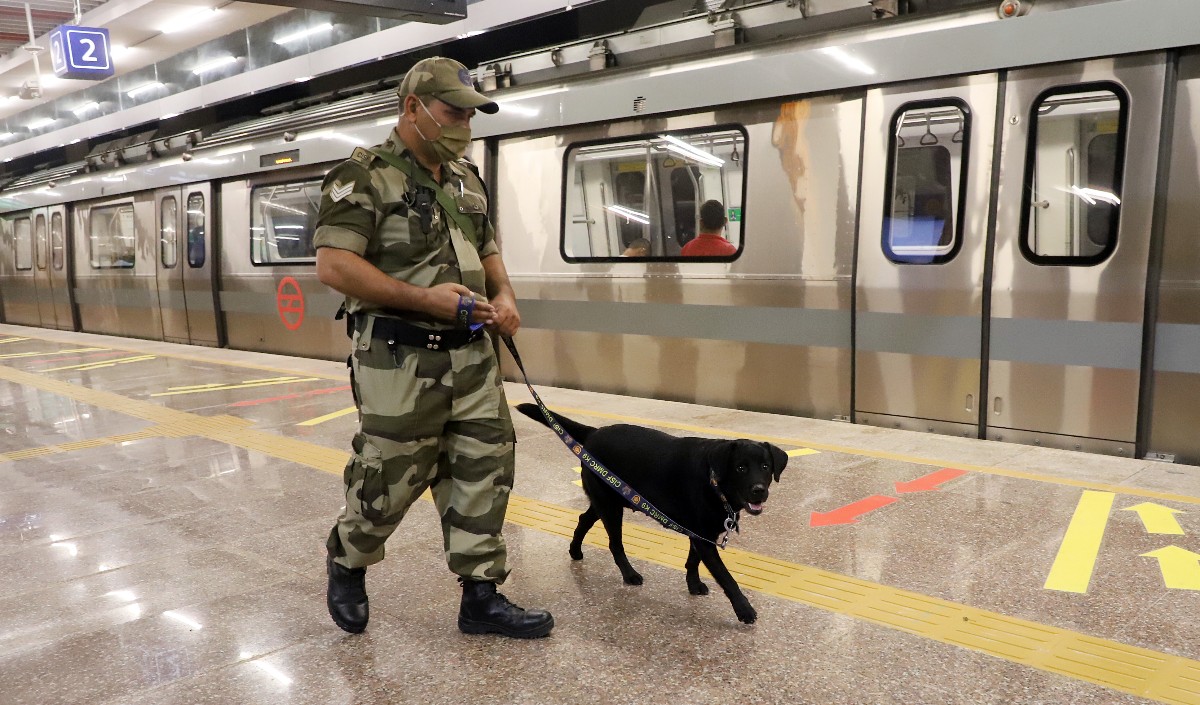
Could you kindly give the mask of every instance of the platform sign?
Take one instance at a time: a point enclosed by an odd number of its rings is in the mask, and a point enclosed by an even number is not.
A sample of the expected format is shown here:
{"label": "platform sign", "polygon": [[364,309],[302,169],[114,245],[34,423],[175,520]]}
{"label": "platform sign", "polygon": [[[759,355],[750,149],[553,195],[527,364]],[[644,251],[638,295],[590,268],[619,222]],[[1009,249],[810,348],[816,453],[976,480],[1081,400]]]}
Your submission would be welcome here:
{"label": "platform sign", "polygon": [[114,75],[114,67],[112,62],[108,30],[104,28],[94,28],[65,25],[61,25],[50,32],[50,52],[53,71],[57,77],[84,80],[102,80]]}

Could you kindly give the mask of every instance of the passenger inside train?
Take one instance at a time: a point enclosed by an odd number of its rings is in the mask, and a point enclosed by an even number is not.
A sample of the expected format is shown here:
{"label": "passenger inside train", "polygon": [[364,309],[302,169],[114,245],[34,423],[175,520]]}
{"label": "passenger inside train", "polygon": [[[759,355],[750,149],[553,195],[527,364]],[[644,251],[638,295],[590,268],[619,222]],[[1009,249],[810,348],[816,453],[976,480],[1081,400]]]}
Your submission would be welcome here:
{"label": "passenger inside train", "polygon": [[724,206],[718,200],[707,200],[700,208],[698,235],[683,246],[680,252],[682,256],[694,257],[727,256],[735,254],[737,249],[734,245],[724,238],[722,234],[727,223]]}

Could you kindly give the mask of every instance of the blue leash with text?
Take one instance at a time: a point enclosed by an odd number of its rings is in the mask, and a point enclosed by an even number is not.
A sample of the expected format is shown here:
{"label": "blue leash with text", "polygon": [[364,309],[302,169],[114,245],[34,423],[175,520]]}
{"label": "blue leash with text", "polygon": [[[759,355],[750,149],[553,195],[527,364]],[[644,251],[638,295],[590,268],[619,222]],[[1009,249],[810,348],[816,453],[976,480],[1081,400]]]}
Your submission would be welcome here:
{"label": "blue leash with text", "polygon": [[727,515],[724,525],[725,531],[719,543],[703,537],[676,523],[655,507],[631,486],[609,470],[568,433],[554,417],[531,385],[515,344],[510,337],[504,336],[503,340],[522,374],[527,386],[549,426],[576,457],[580,459],[583,466],[589,469],[621,495],[635,509],[645,514],[665,527],[694,539],[710,543],[725,549],[731,533],[739,530],[738,517],[719,488],[715,475],[710,468],[710,484],[717,493],[725,508]]}

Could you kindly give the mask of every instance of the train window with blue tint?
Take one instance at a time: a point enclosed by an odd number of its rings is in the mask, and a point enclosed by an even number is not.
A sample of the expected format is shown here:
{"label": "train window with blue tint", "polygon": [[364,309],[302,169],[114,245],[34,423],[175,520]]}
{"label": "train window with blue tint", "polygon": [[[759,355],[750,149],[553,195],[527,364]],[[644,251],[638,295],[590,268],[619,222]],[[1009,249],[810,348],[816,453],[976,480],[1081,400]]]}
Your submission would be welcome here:
{"label": "train window with blue tint", "polygon": [[26,217],[14,220],[15,264],[16,269],[22,271],[32,269],[33,263],[32,230],[30,218]]}
{"label": "train window with blue tint", "polygon": [[63,268],[65,263],[65,242],[63,224],[63,215],[59,212],[54,212],[51,217],[51,260],[53,269],[60,272]]}
{"label": "train window with blue tint", "polygon": [[117,205],[93,208],[88,217],[88,227],[90,264],[93,269],[115,269],[134,268],[136,260],[136,232],[134,216],[134,209],[132,204]]}
{"label": "train window with blue tint", "polygon": [[321,195],[321,179],[255,187],[251,196],[251,258],[254,265],[289,265],[315,262],[315,250],[312,242]]}
{"label": "train window with blue tint", "polygon": [[634,137],[571,145],[565,156],[561,252],[566,261],[729,261],[738,258],[743,246],[746,132],[736,125],[713,128],[663,132]]}
{"label": "train window with blue tint", "polygon": [[1021,250],[1031,262],[1046,265],[1093,265],[1105,260],[1117,246],[1128,100],[1123,89],[1112,82],[1051,89],[1040,95],[1034,104],[1030,129],[1023,205]]}
{"label": "train window with blue tint", "polygon": [[190,268],[200,268],[204,266],[206,259],[206,245],[205,200],[202,193],[193,193],[188,196],[186,208],[187,260]]}
{"label": "train window with blue tint", "polygon": [[174,196],[169,196],[162,199],[160,209],[160,221],[159,228],[161,265],[167,269],[174,268],[177,264],[177,246],[178,202]]}
{"label": "train window with blue tint", "polygon": [[38,270],[46,270],[48,262],[47,222],[44,214],[38,214],[35,218],[34,234],[35,246],[36,262]]}
{"label": "train window with blue tint", "polygon": [[898,109],[891,124],[886,200],[884,213],[882,248],[889,260],[902,264],[939,264],[951,260],[960,247],[969,148],[970,114],[964,102],[944,101],[908,103]]}

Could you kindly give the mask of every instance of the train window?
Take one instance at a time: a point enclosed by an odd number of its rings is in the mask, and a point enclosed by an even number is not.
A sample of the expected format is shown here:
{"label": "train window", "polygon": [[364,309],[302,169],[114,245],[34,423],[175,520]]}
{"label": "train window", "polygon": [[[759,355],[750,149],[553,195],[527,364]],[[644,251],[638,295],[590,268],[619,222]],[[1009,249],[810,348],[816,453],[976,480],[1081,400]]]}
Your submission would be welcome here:
{"label": "train window", "polygon": [[[688,260],[699,258],[720,261],[735,260],[743,246],[744,171],[747,136],[741,127],[724,127],[650,134],[613,141],[573,144],[566,152],[561,252],[567,261]],[[708,228],[700,223],[702,211],[708,213]]]}
{"label": "train window", "polygon": [[117,205],[93,208],[89,216],[89,232],[90,264],[93,269],[133,268],[136,260],[136,231],[132,204]]}
{"label": "train window", "polygon": [[187,256],[189,267],[194,268],[203,267],[206,261],[205,202],[203,194],[199,193],[193,193],[188,196],[186,207]]}
{"label": "train window", "polygon": [[887,197],[884,213],[882,248],[891,261],[904,264],[937,264],[950,261],[959,249],[969,149],[970,114],[964,102],[944,101],[912,103],[900,107],[893,118],[890,133]]}
{"label": "train window", "polygon": [[34,235],[36,258],[36,263],[38,270],[45,270],[47,266],[48,255],[47,250],[47,226],[45,214],[40,214],[35,217]]}
{"label": "train window", "polygon": [[1034,104],[1029,137],[1029,152],[1025,177],[1021,248],[1027,258],[1036,264],[1053,265],[1091,265],[1104,261],[1115,247],[1118,233],[1128,100],[1123,89],[1115,84],[1105,83],[1054,89],[1042,94]]}
{"label": "train window", "polygon": [[33,265],[32,244],[32,231],[30,219],[26,217],[15,220],[14,226],[15,248],[15,265],[17,270],[31,270]]}
{"label": "train window", "polygon": [[63,269],[65,262],[65,241],[63,225],[63,215],[59,212],[54,212],[51,217],[51,262],[54,270],[59,271]]}
{"label": "train window", "polygon": [[159,225],[160,247],[160,257],[163,268],[174,268],[177,264],[177,239],[178,205],[177,200],[173,195],[162,199],[160,207],[160,221]]}
{"label": "train window", "polygon": [[321,195],[321,179],[259,187],[253,189],[251,199],[252,208],[251,221],[251,257],[254,265],[315,263],[315,251],[312,241]]}

